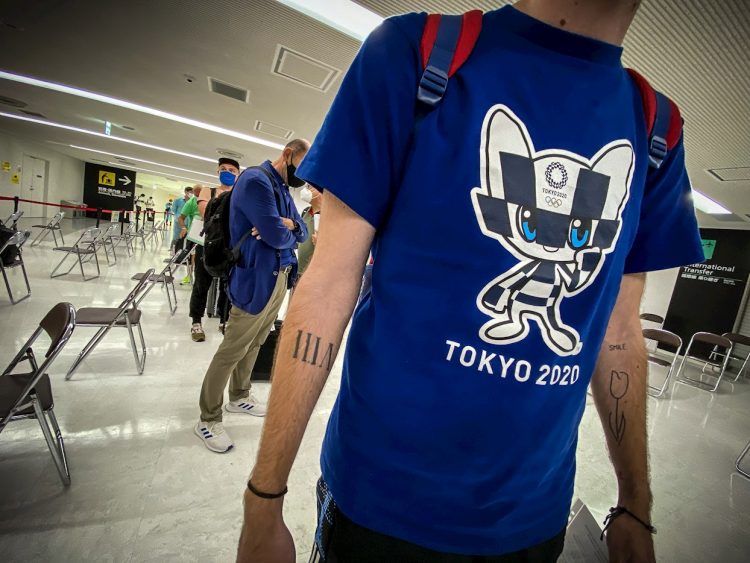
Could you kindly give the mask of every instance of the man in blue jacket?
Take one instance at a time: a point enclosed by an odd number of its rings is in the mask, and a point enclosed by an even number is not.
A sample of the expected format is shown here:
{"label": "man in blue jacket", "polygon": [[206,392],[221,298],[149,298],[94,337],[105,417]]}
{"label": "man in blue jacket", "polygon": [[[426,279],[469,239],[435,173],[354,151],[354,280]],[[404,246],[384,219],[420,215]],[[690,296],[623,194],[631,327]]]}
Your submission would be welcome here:
{"label": "man in blue jacket", "polygon": [[235,246],[246,233],[251,232],[242,245],[239,261],[230,275],[228,291],[232,306],[224,338],[206,372],[200,396],[201,417],[194,430],[210,451],[223,453],[234,447],[222,424],[222,407],[224,391],[230,378],[228,411],[263,417],[266,408],[250,395],[250,378],[261,346],[269,334],[288,289],[292,287],[297,275],[297,261],[294,248],[308,237],[307,229],[294,204],[288,187],[301,187],[304,183],[295,175],[296,169],[309,149],[309,142],[299,139],[290,142],[274,162],[266,161],[259,167],[248,168],[239,176],[232,193],[230,220],[230,243]]}

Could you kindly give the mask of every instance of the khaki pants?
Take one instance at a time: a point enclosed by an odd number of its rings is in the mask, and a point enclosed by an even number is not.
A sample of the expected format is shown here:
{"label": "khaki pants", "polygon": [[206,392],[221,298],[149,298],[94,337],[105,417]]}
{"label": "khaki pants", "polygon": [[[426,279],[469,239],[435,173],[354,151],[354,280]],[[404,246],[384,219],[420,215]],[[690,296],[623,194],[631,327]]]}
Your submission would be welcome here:
{"label": "khaki pants", "polygon": [[231,308],[224,337],[211,362],[205,375],[200,398],[201,420],[206,422],[221,421],[224,391],[230,378],[229,395],[230,400],[234,401],[248,397],[251,386],[250,378],[261,346],[265,341],[276,318],[286,293],[289,273],[289,268],[279,272],[275,288],[265,308],[258,314],[252,315],[236,307]]}

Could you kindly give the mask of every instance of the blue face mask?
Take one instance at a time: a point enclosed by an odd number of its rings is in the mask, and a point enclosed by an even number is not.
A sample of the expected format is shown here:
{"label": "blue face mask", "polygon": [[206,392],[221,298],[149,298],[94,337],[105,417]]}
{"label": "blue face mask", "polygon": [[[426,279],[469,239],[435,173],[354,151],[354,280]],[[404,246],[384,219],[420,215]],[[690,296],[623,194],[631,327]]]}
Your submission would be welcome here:
{"label": "blue face mask", "polygon": [[219,179],[221,184],[227,186],[233,186],[235,182],[236,178],[236,174],[226,170],[224,170],[219,173]]}

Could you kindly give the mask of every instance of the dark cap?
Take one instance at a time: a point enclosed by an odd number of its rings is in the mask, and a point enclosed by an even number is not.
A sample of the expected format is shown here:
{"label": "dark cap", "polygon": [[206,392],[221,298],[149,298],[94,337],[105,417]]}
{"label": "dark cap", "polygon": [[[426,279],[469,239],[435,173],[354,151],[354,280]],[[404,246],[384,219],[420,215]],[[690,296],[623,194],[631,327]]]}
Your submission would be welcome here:
{"label": "dark cap", "polygon": [[240,166],[238,162],[236,160],[229,158],[223,157],[218,159],[218,165],[220,166],[223,164],[227,164],[231,165],[235,167],[239,170]]}

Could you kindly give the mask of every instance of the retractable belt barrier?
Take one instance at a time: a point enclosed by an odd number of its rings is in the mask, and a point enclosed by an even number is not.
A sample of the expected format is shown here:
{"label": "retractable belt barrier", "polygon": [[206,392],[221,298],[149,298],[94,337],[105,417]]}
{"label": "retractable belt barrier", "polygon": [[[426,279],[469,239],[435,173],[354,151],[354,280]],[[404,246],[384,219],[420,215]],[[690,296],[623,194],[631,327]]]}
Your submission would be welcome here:
{"label": "retractable belt barrier", "polygon": [[[21,198],[18,196],[0,196],[0,201],[14,201],[14,212],[18,211],[20,202],[29,203],[38,205],[49,206],[60,208],[74,209],[78,211],[97,212],[96,222],[96,226],[99,227],[102,213],[122,213],[119,223],[124,223],[123,217],[125,213],[136,213],[136,226],[141,212],[140,210],[130,211],[121,209],[115,210],[89,207],[85,205],[67,205],[60,203],[45,202]],[[142,212],[146,215],[166,214],[166,211],[161,211],[149,210]]]}

